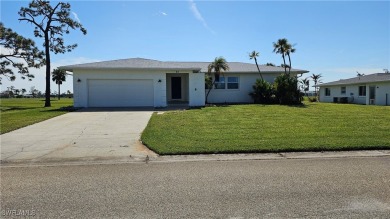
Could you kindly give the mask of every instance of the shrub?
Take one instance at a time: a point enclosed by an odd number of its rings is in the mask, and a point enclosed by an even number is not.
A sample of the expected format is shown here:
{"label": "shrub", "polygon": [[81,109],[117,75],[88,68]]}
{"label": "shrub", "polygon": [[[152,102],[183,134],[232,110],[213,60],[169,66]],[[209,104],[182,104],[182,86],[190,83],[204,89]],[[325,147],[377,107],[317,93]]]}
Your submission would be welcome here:
{"label": "shrub", "polygon": [[298,82],[297,78],[288,74],[282,74],[277,77],[276,78],[274,84],[275,92],[276,96],[279,101],[280,104],[296,104],[301,103],[300,91],[299,91],[297,86]]}
{"label": "shrub", "polygon": [[313,98],[308,97],[309,102],[317,102],[318,101],[317,97],[313,97]]}
{"label": "shrub", "polygon": [[300,102],[304,101],[305,93],[301,91],[299,91],[299,96]]}
{"label": "shrub", "polygon": [[254,103],[272,103],[274,98],[273,97],[274,92],[273,87],[270,83],[262,79],[257,79],[254,85],[253,86],[253,92],[249,93],[249,94],[252,98],[254,101]]}

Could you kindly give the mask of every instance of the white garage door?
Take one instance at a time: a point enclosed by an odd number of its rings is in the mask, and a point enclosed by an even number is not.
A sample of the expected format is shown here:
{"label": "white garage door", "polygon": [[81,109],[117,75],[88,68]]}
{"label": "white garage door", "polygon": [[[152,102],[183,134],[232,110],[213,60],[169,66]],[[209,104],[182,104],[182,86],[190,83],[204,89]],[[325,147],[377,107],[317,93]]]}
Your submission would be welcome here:
{"label": "white garage door", "polygon": [[88,80],[88,103],[89,107],[125,107],[154,106],[154,101],[153,80]]}

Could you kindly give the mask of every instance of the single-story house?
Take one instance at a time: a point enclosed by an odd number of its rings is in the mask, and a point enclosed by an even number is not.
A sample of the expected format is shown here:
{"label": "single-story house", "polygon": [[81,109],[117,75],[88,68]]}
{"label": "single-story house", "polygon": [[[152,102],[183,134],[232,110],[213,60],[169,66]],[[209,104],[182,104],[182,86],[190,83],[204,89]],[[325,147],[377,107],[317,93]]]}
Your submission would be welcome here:
{"label": "single-story house", "polygon": [[320,102],[338,102],[362,104],[371,105],[390,105],[390,73],[375,73],[375,74],[353,77],[355,78],[346,79],[325,83],[318,85],[320,87],[319,98]]}
{"label": "single-story house", "polygon": [[[164,107],[177,103],[186,104],[191,107],[198,106],[204,106],[206,93],[205,84],[205,73],[207,73],[209,62],[183,62],[161,61],[139,58],[117,60],[73,65],[58,67],[62,69],[73,72],[74,107],[139,107],[143,106]],[[260,76],[255,64],[236,62],[228,62],[230,70],[222,74],[208,98],[209,103],[249,103],[253,102],[249,94],[252,90],[252,86]],[[284,72],[284,68],[271,66],[259,65],[265,81],[273,82],[276,76]],[[309,72],[305,70],[292,69],[290,74],[295,75]]]}

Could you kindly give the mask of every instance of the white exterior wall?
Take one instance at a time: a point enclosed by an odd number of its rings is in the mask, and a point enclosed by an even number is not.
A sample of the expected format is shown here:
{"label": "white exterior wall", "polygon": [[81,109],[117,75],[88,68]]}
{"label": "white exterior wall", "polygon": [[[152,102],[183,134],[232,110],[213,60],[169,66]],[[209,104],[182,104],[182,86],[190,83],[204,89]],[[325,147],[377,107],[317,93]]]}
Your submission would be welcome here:
{"label": "white exterior wall", "polygon": [[378,105],[386,105],[386,93],[387,95],[387,105],[390,106],[390,82],[385,83],[385,82],[381,83],[376,83],[376,95],[375,104]]}
{"label": "white exterior wall", "polygon": [[[348,85],[326,86],[320,87],[320,102],[333,102],[333,97],[349,97],[349,101],[354,101],[351,103],[360,104],[364,104],[368,105],[370,100],[369,99],[369,86],[375,86],[376,88],[375,105],[386,105],[386,93],[387,95],[387,105],[390,105],[390,82],[379,82],[377,83],[360,84]],[[366,96],[359,96],[359,86],[366,86]],[[329,88],[331,92],[330,96],[325,96],[325,88]],[[346,94],[341,94],[341,87],[346,87]]]}
{"label": "white exterior wall", "polygon": [[[249,93],[253,91],[252,87],[255,83],[257,79],[260,79],[260,73],[224,73],[225,78],[230,77],[228,76],[235,77],[239,77],[239,89],[224,89],[212,89],[210,93],[208,98],[208,102],[213,103],[253,103],[253,100],[249,94]],[[275,79],[279,74],[275,74],[263,73],[263,79],[269,82],[273,83]],[[205,93],[207,94],[208,89]],[[226,80],[227,83],[227,79]]]}
{"label": "white exterior wall", "polygon": [[[154,88],[154,107],[167,107],[166,88],[166,73],[161,71],[129,70],[124,70],[106,69],[102,70],[98,69],[85,69],[81,70],[76,68],[73,73],[74,104],[75,107],[88,107],[88,79],[112,79],[116,80],[121,79],[149,79],[153,80]],[[78,82],[79,78],[82,81]],[[157,81],[161,80],[161,82]]]}
{"label": "white exterior wall", "polygon": [[[359,86],[364,86],[364,84],[360,84],[362,85],[352,85],[338,86],[334,86],[320,87],[319,98],[320,102],[326,102],[333,103],[333,98],[336,97],[348,97],[348,101],[357,104],[366,104],[366,98],[368,95],[367,86],[366,89],[366,96],[359,96]],[[325,96],[325,88],[329,88],[331,93],[330,92],[330,96]],[[346,92],[345,94],[341,94],[341,87],[346,87]]]}
{"label": "white exterior wall", "polygon": [[[333,102],[333,97],[342,96],[347,96],[345,95],[341,95],[340,92],[341,87],[320,87],[319,94],[319,98],[320,102]],[[329,96],[325,96],[325,88],[330,88],[331,90],[331,95]],[[349,94],[348,89],[347,90],[346,94]]]}
{"label": "white exterior wall", "polygon": [[[117,80],[134,79],[146,79],[153,80],[154,103],[154,107],[167,107],[167,84],[167,74],[172,75],[176,74],[183,77],[183,96],[189,99],[189,106],[205,106],[204,85],[204,81],[205,73],[193,73],[189,71],[181,71],[178,73],[160,70],[139,70],[103,69],[82,69],[84,70],[76,69],[73,73],[74,104],[75,107],[88,107],[88,80],[97,79]],[[77,82],[80,78],[81,82]],[[161,80],[161,82],[157,81]]]}
{"label": "white exterior wall", "polygon": [[189,76],[189,106],[204,106],[205,104],[205,97],[204,93],[205,87],[205,74],[203,73],[190,73]]}
{"label": "white exterior wall", "polygon": [[[319,98],[320,102],[333,102],[333,98],[336,97],[348,97],[348,101],[352,101],[353,99],[353,103],[360,104],[366,104],[366,96],[359,96],[359,86],[365,86],[363,85],[351,85],[347,86],[336,86],[320,87]],[[329,96],[325,96],[325,88],[329,88],[331,92]],[[346,87],[346,92],[345,94],[341,94],[341,87]]]}

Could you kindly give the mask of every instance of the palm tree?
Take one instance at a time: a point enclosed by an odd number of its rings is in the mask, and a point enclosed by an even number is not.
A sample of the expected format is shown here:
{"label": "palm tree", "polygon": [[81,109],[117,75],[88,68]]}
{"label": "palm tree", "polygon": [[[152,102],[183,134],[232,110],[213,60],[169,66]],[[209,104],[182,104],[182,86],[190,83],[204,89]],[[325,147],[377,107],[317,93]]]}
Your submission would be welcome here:
{"label": "palm tree", "polygon": [[208,65],[208,74],[211,75],[211,74],[214,70],[214,80],[209,88],[209,89],[206,96],[206,103],[208,103],[208,96],[211,90],[214,86],[216,81],[219,81],[220,74],[224,72],[222,71],[227,71],[229,70],[229,66],[226,61],[225,58],[221,57],[216,57],[215,60]]}
{"label": "palm tree", "polygon": [[291,67],[292,67],[291,63],[291,59],[290,54],[295,52],[297,50],[292,46],[295,46],[290,44],[290,42],[289,44],[286,38],[286,43],[285,50],[287,57],[288,55],[289,63],[289,75],[291,72]]}
{"label": "palm tree", "polygon": [[8,91],[8,96],[9,98],[14,95],[14,93],[15,87],[13,86],[9,86],[11,87],[7,87]]}
{"label": "palm tree", "polygon": [[263,80],[264,80],[261,72],[257,62],[257,57],[259,56],[259,52],[256,52],[255,50],[253,51],[249,54],[250,59],[254,59],[258,70],[262,81]]}
{"label": "palm tree", "polygon": [[30,92],[32,96],[32,97],[36,97],[37,91],[37,89],[35,89],[35,86],[33,86],[30,88]]}
{"label": "palm tree", "polygon": [[286,53],[286,46],[288,43],[287,39],[283,38],[284,39],[278,39],[278,41],[273,43],[274,50],[272,51],[276,53],[276,54],[280,54],[282,55],[285,71],[286,74],[287,72],[287,68],[285,59]]}
{"label": "palm tree", "polygon": [[280,66],[281,67],[286,68],[290,68],[290,66],[286,64],[286,65],[282,63]]}
{"label": "palm tree", "polygon": [[317,85],[320,81],[320,78],[323,76],[320,74],[313,74],[310,76],[313,81],[315,85],[315,94],[317,97],[317,89],[318,91]]}
{"label": "palm tree", "polygon": [[10,90],[12,92],[14,92],[15,88],[14,86],[9,86],[11,87],[7,87],[9,91]]}
{"label": "palm tree", "polygon": [[61,69],[54,69],[52,73],[52,79],[57,85],[58,83],[58,100],[60,100],[60,84],[61,86],[62,82],[65,82],[66,80],[66,76],[67,74],[65,70]]}
{"label": "palm tree", "polygon": [[302,88],[305,94],[306,97],[307,95],[307,91],[309,90],[310,82],[309,78],[306,78],[301,80]]}
{"label": "palm tree", "polygon": [[365,74],[363,73],[359,73],[357,70],[357,77],[365,76]]}

